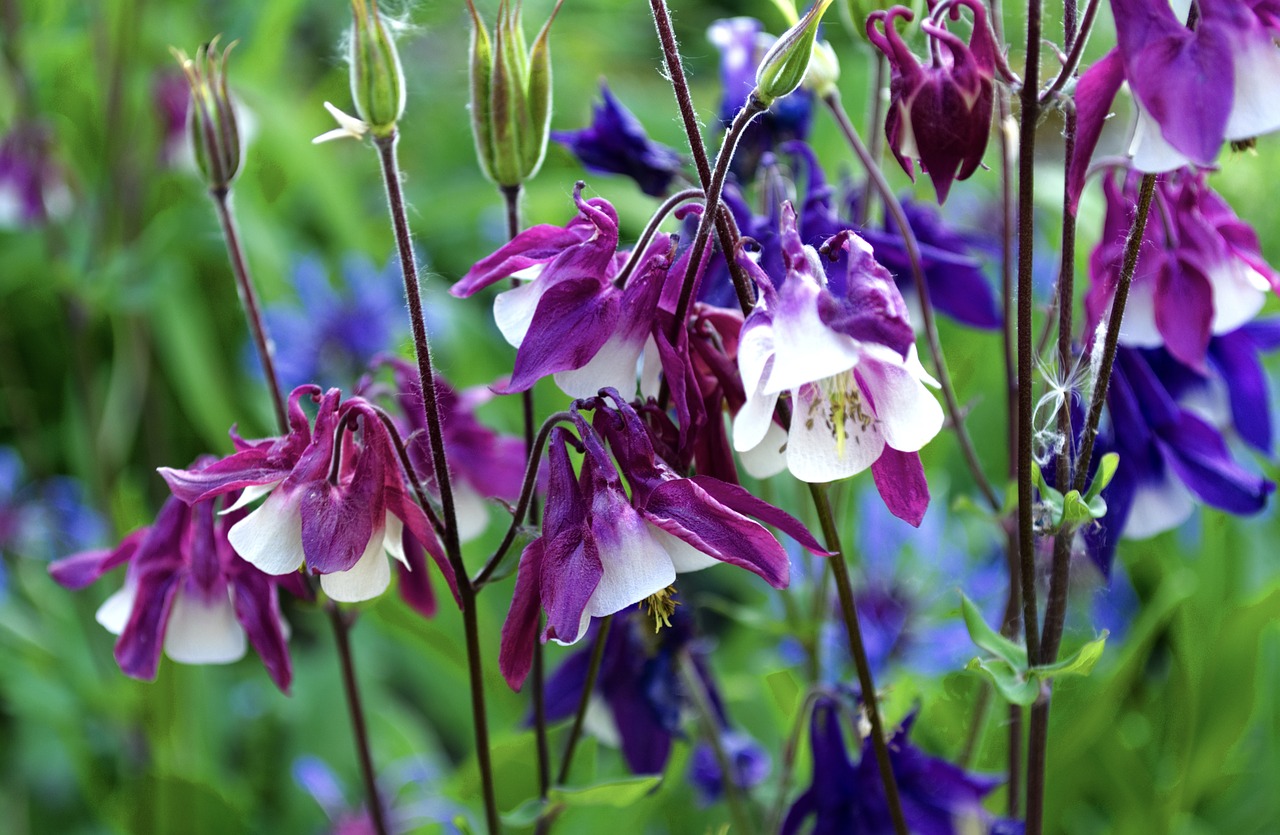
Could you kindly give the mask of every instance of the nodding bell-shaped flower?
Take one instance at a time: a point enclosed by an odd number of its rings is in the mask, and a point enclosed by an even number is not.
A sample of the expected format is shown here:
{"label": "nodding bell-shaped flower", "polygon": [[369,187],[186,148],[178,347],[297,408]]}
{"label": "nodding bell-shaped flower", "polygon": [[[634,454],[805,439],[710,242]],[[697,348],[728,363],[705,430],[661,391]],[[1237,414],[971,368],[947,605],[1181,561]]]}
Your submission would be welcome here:
{"label": "nodding bell-shaped flower", "polygon": [[918,451],[938,433],[943,423],[942,409],[924,384],[937,385],[919,363],[905,303],[887,271],[874,261],[871,246],[847,230],[829,240],[823,249],[846,249],[849,269],[842,298],[829,291],[817,250],[801,244],[791,204],[783,206],[781,234],[786,276],[777,285],[740,249],[737,260],[762,289],[757,305],[745,321],[738,344],[738,363],[748,400],[733,421],[734,449],[750,451],[767,440],[779,394],[790,391],[792,415],[785,448],[786,467],[801,481],[828,483],[870,469],[891,513],[918,526],[930,499]]}
{"label": "nodding bell-shaped flower", "polygon": [[[891,69],[890,102],[885,124],[887,142],[904,171],[914,180],[914,159],[930,175],[940,204],[945,201],[953,181],[967,179],[980,166],[990,133],[994,96],[994,76],[1002,62],[982,4],[976,0],[944,0],[936,5],[921,28],[931,39],[931,61],[923,66],[907,47],[895,25],[897,19],[913,20],[913,11],[903,6],[871,12],[866,23],[867,38],[887,56]],[[962,8],[969,9],[974,19],[969,44],[946,29],[945,18],[958,19]]]}
{"label": "nodding bell-shaped flower", "polygon": [[501,0],[499,7],[497,24],[491,39],[472,0],[467,0],[473,23],[470,55],[470,107],[472,128],[478,158],[484,175],[502,188],[515,188],[535,175],[542,164],[549,134],[552,96],[549,31],[563,0],[559,0],[527,53],[522,29],[521,0]]}
{"label": "nodding bell-shaped flower", "polygon": [[[699,570],[724,562],[750,570],[778,589],[789,583],[789,560],[783,546],[756,518],[778,527],[816,554],[826,554],[798,520],[749,494],[745,489],[704,476],[681,478],[657,457],[638,415],[612,391],[613,409],[600,397],[588,404],[597,410],[594,427],[579,414],[575,417],[578,439],[562,426],[553,429],[548,443],[549,479],[542,535],[528,544],[521,557],[512,605],[503,628],[499,666],[508,683],[518,690],[530,668],[540,609],[547,612],[547,625],[540,639],[571,645],[584,637],[592,617],[604,617],[645,602],[660,626],[667,624],[674,605],[672,587],[678,573]],[[584,453],[580,475],[576,474],[568,453],[571,445]],[[605,438],[617,459],[617,467],[605,449]],[[632,493],[625,491],[619,467]]]}
{"label": "nodding bell-shaped flower", "polygon": [[[1204,374],[1207,353],[1212,337],[1234,331],[1252,319],[1262,309],[1269,291],[1280,287],[1280,278],[1262,257],[1257,236],[1206,183],[1204,174],[1186,170],[1157,183],[1153,210],[1168,221],[1148,223],[1121,326],[1120,342],[1128,346],[1150,348],[1164,346],[1179,361]],[[1112,176],[1104,180],[1107,208],[1103,235],[1090,260],[1090,287],[1084,302],[1092,330],[1108,316],[1123,261],[1125,239],[1134,217],[1139,177],[1133,173],[1122,179]]]}
{"label": "nodding bell-shaped flower", "polygon": [[56,582],[70,589],[81,589],[117,566],[127,565],[125,585],[98,608],[97,621],[118,637],[114,655],[124,674],[144,680],[155,679],[162,651],[176,662],[191,664],[226,664],[241,659],[252,643],[277,686],[287,693],[291,679],[291,665],[286,643],[288,628],[279,611],[277,580],[236,557],[228,540],[228,530],[245,514],[241,509],[215,514],[215,499],[188,505],[172,497],[163,504],[154,524],[131,533],[114,549],[83,552],[51,563],[50,572]]}
{"label": "nodding bell-shaped flower", "polygon": [[[294,390],[289,399],[290,435],[253,443],[239,442],[237,453],[199,470],[160,469],[175,496],[190,504],[243,488],[236,510],[265,495],[265,501],[230,529],[227,536],[236,553],[269,575],[287,575],[303,566],[320,576],[321,588],[334,600],[353,603],[379,596],[391,583],[387,554],[408,566],[403,547],[405,530],[430,553],[456,594],[456,581],[435,532],[422,509],[408,495],[393,442],[379,415],[368,402],[356,397],[340,404],[340,391],[332,389],[321,397],[319,387],[305,386]],[[313,431],[299,404],[304,394],[320,404]],[[351,431],[358,427],[361,438],[357,443]]]}
{"label": "nodding bell-shaped flower", "polygon": [[198,169],[211,191],[226,191],[239,170],[242,152],[242,146],[234,105],[227,87],[227,59],[237,42],[233,41],[220,51],[219,38],[215,38],[198,49],[194,61],[180,50],[171,50],[186,76],[191,92],[191,104],[189,126],[192,145]]}

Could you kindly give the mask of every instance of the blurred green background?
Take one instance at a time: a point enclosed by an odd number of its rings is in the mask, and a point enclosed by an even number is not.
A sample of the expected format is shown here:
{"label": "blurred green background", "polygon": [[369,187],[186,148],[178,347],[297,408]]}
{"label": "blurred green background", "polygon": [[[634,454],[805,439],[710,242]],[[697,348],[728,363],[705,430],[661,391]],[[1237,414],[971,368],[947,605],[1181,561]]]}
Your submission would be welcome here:
{"label": "blurred green background", "polygon": [[[109,523],[111,541],[150,520],[166,491],[154,468],[230,451],[229,426],[256,437],[271,430],[269,403],[245,359],[245,332],[212,207],[188,167],[162,162],[165,128],[154,85],[177,71],[169,45],[190,51],[216,33],[241,40],[231,60],[231,82],[249,114],[249,151],[233,193],[248,259],[267,303],[293,301],[292,271],[299,258],[314,254],[335,274],[353,252],[383,265],[393,252],[374,154],[355,141],[312,146],[309,139],[333,126],[321,102],[350,107],[340,41],[350,15],[345,3],[2,0],[6,62],[0,75],[0,135],[23,117],[43,120],[72,196],[66,214],[37,228],[0,229],[0,445],[16,449],[32,482],[62,473],[79,479]],[[314,754],[332,766],[354,805],[359,784],[332,646],[321,612],[287,601],[296,679],[290,698],[276,692],[254,656],[229,667],[188,667],[165,661],[155,684],[127,680],[112,663],[112,638],[92,618],[118,577],[73,594],[56,587],[34,554],[4,553],[9,585],[0,607],[0,830],[7,833],[321,832],[325,814],[290,776],[296,757]],[[1263,833],[1280,831],[1280,709],[1280,590],[1274,513],[1243,521],[1204,510],[1181,530],[1120,548],[1142,605],[1126,638],[1111,644],[1092,678],[1063,684],[1054,702],[1048,828],[1073,833]],[[401,45],[409,92],[401,152],[413,227],[428,268],[426,288],[441,370],[460,386],[487,382],[509,370],[510,357],[482,301],[454,301],[444,289],[505,237],[501,204],[475,164],[466,109],[467,14],[461,1],[387,8],[407,23]],[[375,757],[388,775],[407,762],[423,763],[433,777],[399,786],[399,802],[440,813],[478,807],[459,616],[448,609],[426,622],[389,594],[364,609],[353,639],[371,718]],[[638,0],[566,0],[553,34],[556,130],[583,126],[602,76],[659,142],[684,146],[646,5]],[[765,678],[786,668],[775,635],[749,623],[717,619],[714,665],[737,721],[776,754],[797,704]],[[535,792],[531,735],[520,726],[527,704],[496,673],[497,635],[511,593],[509,579],[482,597],[500,807],[511,809]],[[943,324],[948,359],[989,473],[1005,472],[999,338]],[[698,805],[683,775],[690,747],[679,743],[663,788],[623,812],[574,810],[560,821],[563,832],[720,832],[728,812]],[[890,679],[889,711],[896,720],[921,701],[915,740],[948,758],[960,749],[978,682],[958,674],[939,679],[903,673]],[[737,3],[675,2],[676,21],[703,123],[712,123],[718,102],[717,55],[703,34],[715,18],[750,13],[778,32],[784,21],[767,0]],[[1272,263],[1280,262],[1280,209],[1269,183],[1280,170],[1280,142],[1264,138],[1256,156],[1232,158],[1213,182],[1259,233]],[[567,222],[579,166],[554,143],[524,202],[525,224]],[[854,118],[864,112],[872,60],[868,48],[833,21],[827,32],[843,63],[842,91]],[[1039,203],[1045,253],[1053,253],[1060,210],[1057,115],[1043,125]],[[625,240],[636,236],[655,203],[622,178],[588,176],[589,189],[619,206]],[[938,502],[953,501],[969,484],[952,437],[943,435],[924,454]],[[771,612],[782,607],[756,583],[727,574],[706,580],[723,596]],[[832,175],[855,170],[829,119],[817,115],[813,140]],[[958,222],[997,192],[997,170],[959,186],[950,215]],[[587,743],[574,773],[578,782],[623,773],[617,752]],[[1005,735],[998,716],[989,725],[977,766],[1001,770]],[[1082,213],[1080,266],[1100,226],[1100,203],[1090,196]],[[490,424],[518,433],[518,403],[496,402],[483,413]],[[799,493],[779,484],[771,498],[803,515]],[[526,26],[542,21],[550,3],[529,0]],[[1088,54],[1100,55],[1111,35],[1105,19]],[[545,410],[559,407],[560,394],[548,386],[538,392]],[[848,486],[842,525],[857,526]],[[480,561],[494,532],[468,555]],[[795,784],[806,785],[807,754]]]}

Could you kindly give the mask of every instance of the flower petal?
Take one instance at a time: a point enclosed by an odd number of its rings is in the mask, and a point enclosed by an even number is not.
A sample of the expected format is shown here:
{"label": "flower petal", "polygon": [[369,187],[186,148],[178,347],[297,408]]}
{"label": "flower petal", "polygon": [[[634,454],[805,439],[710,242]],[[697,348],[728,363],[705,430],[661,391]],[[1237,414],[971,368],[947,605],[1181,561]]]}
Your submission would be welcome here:
{"label": "flower petal", "polygon": [[384,530],[380,526],[370,537],[362,555],[349,570],[320,574],[321,589],[332,599],[341,602],[358,602],[374,598],[382,594],[390,584],[390,563],[384,551]]}
{"label": "flower petal", "polygon": [[297,500],[280,491],[272,493],[261,506],[231,527],[227,538],[237,554],[260,570],[271,575],[282,575],[296,571],[304,562],[301,516]]}
{"label": "flower petal", "polygon": [[246,633],[237,620],[230,594],[225,592],[210,602],[184,593],[181,589],[176,594],[165,633],[164,646],[165,654],[175,661],[190,664],[225,664],[240,660],[247,652]]}

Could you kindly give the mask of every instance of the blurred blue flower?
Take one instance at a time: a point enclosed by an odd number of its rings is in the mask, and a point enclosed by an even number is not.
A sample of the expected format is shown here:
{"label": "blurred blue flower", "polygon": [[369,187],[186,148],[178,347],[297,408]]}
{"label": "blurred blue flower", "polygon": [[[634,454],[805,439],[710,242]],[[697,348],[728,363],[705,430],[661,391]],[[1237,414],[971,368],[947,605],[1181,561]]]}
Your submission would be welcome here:
{"label": "blurred blue flower", "polygon": [[681,174],[683,160],[675,150],[650,139],[637,117],[621,104],[602,80],[601,85],[602,102],[593,107],[593,120],[588,127],[575,131],[553,131],[550,137],[574,154],[588,171],[601,174],[620,174],[633,179],[645,194],[660,198],[667,193],[673,180]]}
{"label": "blurred blue flower", "polygon": [[[440,780],[439,770],[421,759],[409,759],[393,765],[378,780],[379,795],[385,808],[384,819],[389,833],[395,834],[419,831],[425,824],[438,824],[442,829],[431,829],[450,835],[461,831],[452,823],[456,816],[465,812],[462,808],[440,796],[431,795],[409,802],[398,798],[408,786],[420,792]],[[313,797],[329,819],[328,835],[374,835],[376,830],[366,807],[362,804],[354,806],[349,804],[339,780],[327,763],[317,757],[303,755],[294,760],[292,771],[294,782]]]}
{"label": "blurred blue flower", "polygon": [[[393,257],[381,271],[362,255],[345,258],[339,287],[334,287],[322,262],[313,256],[300,259],[291,276],[299,304],[275,303],[265,309],[266,325],[276,347],[276,365],[281,385],[286,391],[307,383],[350,390],[376,354],[393,351],[409,334],[409,322],[404,310],[399,262]],[[246,361],[261,372],[251,345],[246,346]]]}

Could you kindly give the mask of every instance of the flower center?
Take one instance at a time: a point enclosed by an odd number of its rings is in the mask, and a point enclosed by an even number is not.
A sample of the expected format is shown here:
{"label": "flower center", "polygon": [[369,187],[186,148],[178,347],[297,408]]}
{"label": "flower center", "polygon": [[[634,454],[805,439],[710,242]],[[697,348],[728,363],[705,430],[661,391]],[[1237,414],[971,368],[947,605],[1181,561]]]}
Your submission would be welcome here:
{"label": "flower center", "polygon": [[671,627],[670,619],[679,603],[674,598],[677,592],[673,585],[647,597],[640,605],[647,609],[647,613],[655,622],[655,635],[665,626]]}
{"label": "flower center", "polygon": [[[810,401],[806,421],[806,428],[812,429],[817,418],[824,420],[836,441],[838,455],[843,456],[847,439],[851,436],[856,443],[861,443],[860,435],[874,425],[876,419],[864,405],[861,396],[861,392],[851,369],[818,381],[821,396]],[[850,428],[857,430],[858,434],[850,435]]]}

